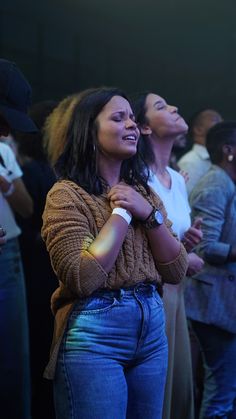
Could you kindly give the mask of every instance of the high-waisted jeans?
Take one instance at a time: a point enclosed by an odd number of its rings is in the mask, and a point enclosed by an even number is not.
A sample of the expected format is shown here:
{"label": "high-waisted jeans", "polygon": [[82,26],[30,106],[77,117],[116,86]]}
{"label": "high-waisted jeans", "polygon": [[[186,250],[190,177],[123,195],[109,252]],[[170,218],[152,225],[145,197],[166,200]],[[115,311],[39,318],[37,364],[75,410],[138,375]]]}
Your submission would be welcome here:
{"label": "high-waisted jeans", "polygon": [[89,297],[78,301],[75,305],[68,321],[67,328],[60,349],[54,383],[54,394],[57,419],[150,419],[161,419],[167,364],[167,342],[165,331],[163,303],[154,285],[150,284],[139,284],[132,288],[114,291],[100,290]]}

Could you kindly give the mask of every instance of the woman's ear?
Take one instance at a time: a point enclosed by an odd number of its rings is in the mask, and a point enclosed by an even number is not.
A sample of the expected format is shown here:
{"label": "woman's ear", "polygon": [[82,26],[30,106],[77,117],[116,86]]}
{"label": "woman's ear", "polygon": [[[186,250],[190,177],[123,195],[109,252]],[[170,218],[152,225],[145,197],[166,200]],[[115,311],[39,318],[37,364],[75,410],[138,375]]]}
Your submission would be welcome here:
{"label": "woman's ear", "polygon": [[143,126],[139,126],[140,133],[143,135],[151,135],[152,133],[152,132],[151,128],[147,125],[141,125]]}
{"label": "woman's ear", "polygon": [[222,151],[224,156],[226,156],[228,162],[232,163],[235,159],[235,152],[232,145],[226,145],[228,144],[224,145],[223,144]]}
{"label": "woman's ear", "polygon": [[223,154],[227,156],[231,154],[232,153],[232,149],[231,145],[227,144],[224,144],[222,148],[222,150]]}

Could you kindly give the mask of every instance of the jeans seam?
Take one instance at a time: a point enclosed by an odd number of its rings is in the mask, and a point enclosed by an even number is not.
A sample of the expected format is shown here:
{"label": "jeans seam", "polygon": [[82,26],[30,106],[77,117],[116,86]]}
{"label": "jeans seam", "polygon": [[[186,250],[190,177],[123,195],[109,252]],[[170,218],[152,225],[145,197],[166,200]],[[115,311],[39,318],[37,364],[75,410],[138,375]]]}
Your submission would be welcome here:
{"label": "jeans seam", "polygon": [[63,368],[65,377],[65,381],[68,392],[68,399],[71,412],[71,419],[76,419],[74,415],[73,402],[73,396],[72,387],[70,382],[68,373],[66,365],[65,357],[66,347],[66,336],[63,343],[63,354],[62,352],[63,360]]}
{"label": "jeans seam", "polygon": [[141,310],[142,315],[141,326],[141,332],[137,343],[137,347],[135,353],[137,354],[140,349],[142,345],[144,340],[144,335],[143,337],[146,328],[145,325],[145,317],[147,313],[147,311],[142,303],[142,302],[139,298],[135,292],[134,295],[134,296]]}

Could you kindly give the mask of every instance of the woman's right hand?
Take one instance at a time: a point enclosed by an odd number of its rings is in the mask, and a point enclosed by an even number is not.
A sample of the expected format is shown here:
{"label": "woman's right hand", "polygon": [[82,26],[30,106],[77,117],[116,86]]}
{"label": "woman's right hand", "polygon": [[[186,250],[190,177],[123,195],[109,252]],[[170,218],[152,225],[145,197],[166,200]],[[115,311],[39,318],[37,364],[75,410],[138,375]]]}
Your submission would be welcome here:
{"label": "woman's right hand", "polygon": [[108,194],[108,199],[110,199],[110,203],[112,210],[116,207],[120,207],[125,209],[130,212],[133,217],[142,221],[148,218],[153,208],[151,204],[138,192],[130,186],[122,182],[112,187]]}

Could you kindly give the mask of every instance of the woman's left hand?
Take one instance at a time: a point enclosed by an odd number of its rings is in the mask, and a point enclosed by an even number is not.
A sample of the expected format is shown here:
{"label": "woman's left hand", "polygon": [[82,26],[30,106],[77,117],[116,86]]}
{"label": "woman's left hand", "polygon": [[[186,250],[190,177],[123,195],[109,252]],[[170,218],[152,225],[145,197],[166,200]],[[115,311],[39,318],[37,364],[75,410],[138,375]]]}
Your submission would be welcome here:
{"label": "woman's left hand", "polygon": [[134,217],[140,220],[144,220],[148,218],[153,208],[151,204],[138,192],[130,186],[122,182],[112,187],[108,194],[108,199],[110,199],[110,203],[112,210],[116,207],[120,207],[125,209],[131,213]]}

